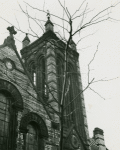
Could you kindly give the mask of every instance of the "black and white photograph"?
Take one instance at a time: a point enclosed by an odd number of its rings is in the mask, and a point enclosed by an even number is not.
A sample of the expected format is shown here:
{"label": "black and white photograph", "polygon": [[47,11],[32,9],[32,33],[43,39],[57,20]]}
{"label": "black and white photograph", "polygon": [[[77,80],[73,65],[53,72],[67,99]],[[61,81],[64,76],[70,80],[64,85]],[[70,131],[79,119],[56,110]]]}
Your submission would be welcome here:
{"label": "black and white photograph", "polygon": [[120,150],[120,0],[0,0],[0,150]]}

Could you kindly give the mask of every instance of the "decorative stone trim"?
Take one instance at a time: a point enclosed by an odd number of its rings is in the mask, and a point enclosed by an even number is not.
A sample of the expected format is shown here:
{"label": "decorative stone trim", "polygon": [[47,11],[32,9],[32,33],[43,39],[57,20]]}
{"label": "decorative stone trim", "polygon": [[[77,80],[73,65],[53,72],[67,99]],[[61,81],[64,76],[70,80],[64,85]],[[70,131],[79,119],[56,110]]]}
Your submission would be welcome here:
{"label": "decorative stone trim", "polygon": [[12,106],[13,106],[17,109],[21,111],[23,110],[23,100],[21,95],[17,88],[11,83],[5,80],[1,79],[0,80],[0,91],[3,90],[8,91],[8,92],[12,94],[10,95],[12,95],[14,99],[13,98]]}
{"label": "decorative stone trim", "polygon": [[20,128],[19,126],[20,132],[22,132],[23,134],[24,131],[27,132],[27,127],[30,122],[35,122],[37,124],[39,131],[39,136],[41,137],[48,138],[48,130],[46,125],[43,119],[37,114],[33,112],[31,112],[22,117],[20,124]]}

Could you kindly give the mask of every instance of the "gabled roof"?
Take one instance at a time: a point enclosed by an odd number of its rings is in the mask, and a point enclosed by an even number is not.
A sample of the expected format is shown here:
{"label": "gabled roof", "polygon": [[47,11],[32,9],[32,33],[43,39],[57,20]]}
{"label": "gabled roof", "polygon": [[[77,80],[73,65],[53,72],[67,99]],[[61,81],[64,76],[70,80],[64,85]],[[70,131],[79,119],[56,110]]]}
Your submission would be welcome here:
{"label": "gabled roof", "polygon": [[26,47],[24,47],[21,51],[21,53],[25,53],[23,52],[26,51],[28,49],[29,50],[35,47],[35,46],[39,46],[37,45],[43,42],[44,41],[48,41],[46,40],[51,39],[60,40],[56,35],[55,33],[49,30],[50,31],[45,32],[42,36],[30,44]]}
{"label": "gabled roof", "polygon": [[[57,45],[61,51],[62,50],[64,49],[66,45],[55,33],[50,30],[46,32],[42,35],[42,36],[30,44],[26,47],[25,46],[22,50],[21,48],[21,54],[23,55],[28,52],[34,48],[39,46],[40,44],[44,45],[44,42],[48,42],[49,40],[53,40],[57,41]],[[77,58],[78,56],[79,55],[77,51],[74,51],[74,54]],[[68,48],[72,51],[73,51],[70,47]]]}

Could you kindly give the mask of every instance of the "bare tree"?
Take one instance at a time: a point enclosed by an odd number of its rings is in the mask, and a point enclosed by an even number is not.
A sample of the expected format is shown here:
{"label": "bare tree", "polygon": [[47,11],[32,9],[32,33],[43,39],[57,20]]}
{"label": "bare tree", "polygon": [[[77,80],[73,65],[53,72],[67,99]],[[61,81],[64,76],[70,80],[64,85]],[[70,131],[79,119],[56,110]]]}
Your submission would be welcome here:
{"label": "bare tree", "polygon": [[[24,69],[25,72],[30,81],[29,87],[30,86],[32,86],[38,96],[39,97],[37,97],[49,116],[51,118],[50,113],[48,108],[52,109],[53,112],[59,116],[60,126],[60,142],[59,147],[60,145],[60,150],[63,150],[63,139],[64,125],[63,127],[64,121],[64,117],[69,115],[75,111],[79,108],[74,109],[73,112],[70,112],[70,114],[65,114],[65,112],[68,106],[80,95],[86,90],[89,88],[90,89],[97,94],[102,97],[102,96],[89,86],[94,83],[100,81],[104,81],[104,79],[95,80],[95,78],[90,79],[90,66],[93,61],[98,50],[99,44],[97,45],[97,49],[93,57],[88,65],[88,82],[85,88],[81,91],[66,105],[65,106],[65,101],[67,93],[69,89],[70,84],[67,78],[68,76],[68,69],[67,65],[69,54],[69,48],[71,47],[70,43],[75,35],[80,35],[83,29],[84,30],[90,26],[103,22],[107,20],[112,20],[114,19],[110,17],[111,12],[111,8],[112,8],[118,5],[119,3],[114,4],[102,10],[92,17],[87,19],[87,15],[93,10],[89,10],[88,5],[85,0],[82,3],[78,9],[72,14],[69,11],[65,4],[66,3],[62,4],[60,0],[58,0],[59,5],[60,5],[63,10],[63,16],[61,17],[51,13],[51,14],[43,9],[36,8],[25,2],[26,7],[25,11],[19,3],[19,5],[21,10],[26,16],[28,20],[28,24],[30,32],[29,35],[34,37],[39,38],[40,36],[33,28],[31,25],[31,21],[33,21],[39,28],[44,33],[44,29],[42,23],[46,22],[45,21],[40,19],[35,16],[30,15],[28,8],[32,9],[33,11],[46,13],[49,19],[50,18],[50,14],[53,18],[55,18],[59,19],[62,23],[62,25],[56,24],[58,23],[52,23],[59,27],[62,32],[63,32],[62,35],[57,32],[56,33],[60,38],[60,40],[64,42],[65,46],[62,46],[62,49],[64,49],[64,62],[63,67],[64,65],[63,78],[63,85],[61,93],[61,97],[60,102],[55,98],[53,92],[52,94],[51,88],[46,81],[46,86],[48,90],[51,94],[55,102],[59,104],[60,111],[55,110],[50,103],[45,103],[43,99],[40,95],[38,90],[33,82],[31,77],[28,72],[23,62],[16,49],[15,50],[17,56]],[[11,80],[30,95],[34,98],[36,98],[19,84],[16,80],[14,74],[14,78],[8,78]],[[58,47],[58,45],[59,41],[54,41],[54,42],[49,40],[48,42],[56,47]],[[19,27],[15,26],[16,30],[25,33],[20,27],[18,20],[16,19],[18,26]],[[77,19],[80,22],[76,25],[74,25],[74,23]],[[13,24],[1,17],[0,18],[1,18],[11,24]],[[82,40],[80,39],[76,42],[78,43]],[[9,77],[7,73],[4,74]],[[73,72],[74,75],[77,72]]]}

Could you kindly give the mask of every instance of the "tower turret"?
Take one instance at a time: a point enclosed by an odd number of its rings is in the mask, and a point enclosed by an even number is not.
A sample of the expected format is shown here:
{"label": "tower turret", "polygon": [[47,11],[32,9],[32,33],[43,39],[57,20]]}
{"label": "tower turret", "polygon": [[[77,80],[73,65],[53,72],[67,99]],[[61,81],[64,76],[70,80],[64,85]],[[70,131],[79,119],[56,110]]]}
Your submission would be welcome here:
{"label": "tower turret", "polygon": [[24,38],[22,42],[23,46],[22,45],[23,48],[29,45],[30,41],[30,40],[27,33],[26,32],[26,37]]}
{"label": "tower turret", "polygon": [[54,31],[53,26],[54,26],[50,19],[50,14],[49,13],[47,14],[48,18],[47,22],[45,24],[45,30],[46,32],[50,30],[53,31]]}

